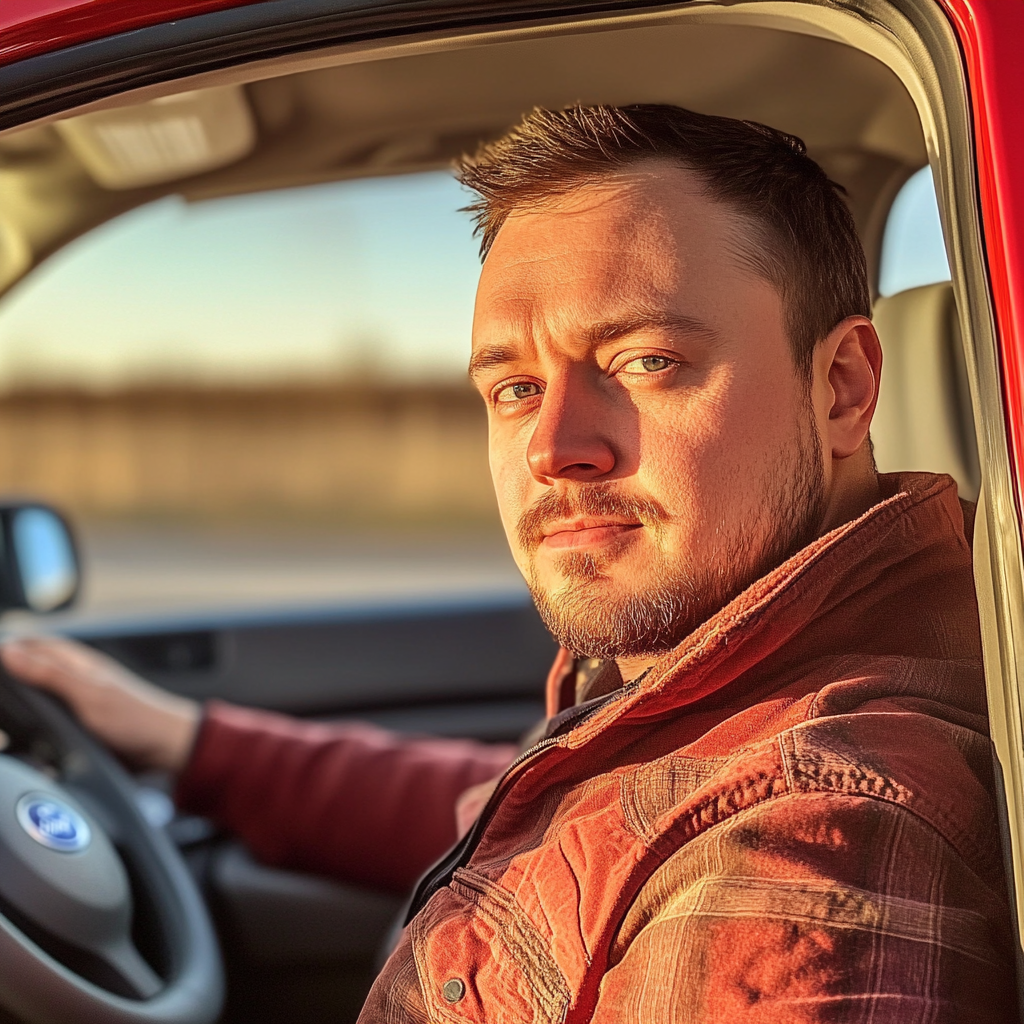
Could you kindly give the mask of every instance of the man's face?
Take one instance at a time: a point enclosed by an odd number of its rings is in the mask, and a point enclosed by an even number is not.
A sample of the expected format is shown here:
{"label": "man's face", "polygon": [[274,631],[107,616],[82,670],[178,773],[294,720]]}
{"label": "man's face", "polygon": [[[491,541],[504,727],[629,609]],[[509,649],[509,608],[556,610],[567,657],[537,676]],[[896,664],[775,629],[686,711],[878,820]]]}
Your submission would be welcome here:
{"label": "man's face", "polygon": [[481,275],[474,322],[472,376],[488,407],[491,469],[504,524],[515,558],[550,629],[561,643],[581,656],[628,659],[667,651],[735,595],[810,539],[821,521],[825,470],[805,380],[795,367],[779,292],[744,263],[735,240],[753,238],[751,225],[728,207],[706,197],[693,173],[652,162],[506,220],[495,241]]}

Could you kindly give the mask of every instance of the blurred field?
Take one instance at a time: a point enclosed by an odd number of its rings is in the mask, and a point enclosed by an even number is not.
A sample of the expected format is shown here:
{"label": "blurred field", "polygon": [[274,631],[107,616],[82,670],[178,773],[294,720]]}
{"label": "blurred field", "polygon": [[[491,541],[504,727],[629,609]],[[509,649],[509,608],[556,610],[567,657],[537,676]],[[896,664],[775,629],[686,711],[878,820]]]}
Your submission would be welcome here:
{"label": "blurred field", "polygon": [[113,392],[22,390],[0,396],[0,493],[29,494],[50,500],[78,516],[146,519],[302,520],[328,522],[495,522],[496,511],[487,468],[485,413],[480,399],[466,386],[440,385],[415,387],[331,385],[308,387],[213,389],[156,386]]}

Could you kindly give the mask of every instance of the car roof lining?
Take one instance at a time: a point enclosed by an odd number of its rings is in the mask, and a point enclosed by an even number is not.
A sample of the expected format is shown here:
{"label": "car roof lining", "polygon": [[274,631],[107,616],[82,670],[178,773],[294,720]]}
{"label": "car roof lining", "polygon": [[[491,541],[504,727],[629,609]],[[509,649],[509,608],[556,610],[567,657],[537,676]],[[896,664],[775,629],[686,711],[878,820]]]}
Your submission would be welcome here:
{"label": "car roof lining", "polygon": [[[246,91],[260,130],[254,151],[230,166],[164,185],[113,192],[96,185],[51,126],[40,124],[0,136],[0,289],[5,289],[37,263],[81,233],[129,209],[170,193],[191,201],[341,179],[439,169],[482,139],[496,137],[534,105],[556,107],[577,102],[667,102],[706,112],[762,121],[802,137],[829,174],[846,188],[874,275],[886,213],[899,185],[928,158],[916,104],[897,75],[874,56],[806,25],[795,31],[792,19],[771,19],[768,7],[793,8],[793,4],[764,4],[752,24],[726,10],[706,8],[696,18],[690,8],[655,18],[621,16],[595,25],[486,33],[432,44],[403,44],[303,57],[297,71],[295,57],[201,78],[203,86],[247,76]],[[181,82],[92,105],[113,106],[197,85]]]}

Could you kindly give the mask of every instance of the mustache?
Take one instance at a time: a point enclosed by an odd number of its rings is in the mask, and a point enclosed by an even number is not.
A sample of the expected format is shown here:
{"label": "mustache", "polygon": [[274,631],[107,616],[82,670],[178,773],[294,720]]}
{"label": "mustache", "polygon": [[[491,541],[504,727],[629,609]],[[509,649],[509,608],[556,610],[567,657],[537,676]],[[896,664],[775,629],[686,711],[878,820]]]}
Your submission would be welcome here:
{"label": "mustache", "polygon": [[554,521],[586,516],[612,516],[638,522],[645,526],[656,526],[670,517],[665,507],[653,498],[622,494],[609,486],[591,486],[571,492],[548,492],[520,517],[516,530],[518,543],[523,550],[534,551],[543,539],[545,526]]}

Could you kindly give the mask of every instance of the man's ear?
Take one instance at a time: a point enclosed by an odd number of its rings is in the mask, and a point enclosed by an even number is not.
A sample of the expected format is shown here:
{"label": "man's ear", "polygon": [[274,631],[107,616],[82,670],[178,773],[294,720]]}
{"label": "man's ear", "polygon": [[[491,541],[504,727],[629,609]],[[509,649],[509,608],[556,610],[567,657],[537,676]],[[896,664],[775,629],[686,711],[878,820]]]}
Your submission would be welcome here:
{"label": "man's ear", "polygon": [[814,359],[814,405],[824,432],[823,439],[833,458],[842,459],[854,454],[866,440],[877,400],[882,361],[881,345],[872,323],[864,316],[852,316],[841,321],[817,347]]}

